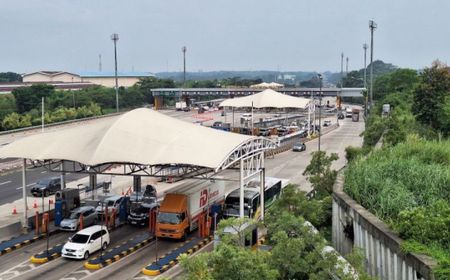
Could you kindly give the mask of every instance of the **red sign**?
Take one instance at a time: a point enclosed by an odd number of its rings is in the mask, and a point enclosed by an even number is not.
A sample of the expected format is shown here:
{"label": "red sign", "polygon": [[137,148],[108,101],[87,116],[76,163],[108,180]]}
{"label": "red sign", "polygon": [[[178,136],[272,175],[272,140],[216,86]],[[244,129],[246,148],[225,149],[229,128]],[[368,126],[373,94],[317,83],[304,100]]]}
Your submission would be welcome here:
{"label": "red sign", "polygon": [[205,206],[207,204],[208,200],[208,191],[209,190],[205,189],[201,191],[200,198],[200,203],[199,207],[201,208]]}

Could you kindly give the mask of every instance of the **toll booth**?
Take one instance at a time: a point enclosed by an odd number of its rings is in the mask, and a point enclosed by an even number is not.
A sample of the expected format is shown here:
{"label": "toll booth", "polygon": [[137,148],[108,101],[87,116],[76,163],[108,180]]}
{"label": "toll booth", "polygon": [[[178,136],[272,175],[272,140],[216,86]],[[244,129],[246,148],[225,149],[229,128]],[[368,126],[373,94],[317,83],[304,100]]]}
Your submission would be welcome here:
{"label": "toll booth", "polygon": [[56,192],[55,197],[55,215],[54,222],[55,226],[59,226],[61,221],[70,214],[70,211],[75,208],[80,207],[80,203],[81,205],[79,190],[77,189],[67,188]]}

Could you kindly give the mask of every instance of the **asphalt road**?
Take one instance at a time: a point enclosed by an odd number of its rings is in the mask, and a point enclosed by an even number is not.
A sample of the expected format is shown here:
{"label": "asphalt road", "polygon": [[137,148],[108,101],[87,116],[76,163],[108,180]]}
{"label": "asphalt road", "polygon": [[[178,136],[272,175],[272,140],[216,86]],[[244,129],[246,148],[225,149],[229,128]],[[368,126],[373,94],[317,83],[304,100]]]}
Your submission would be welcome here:
{"label": "asphalt road", "polygon": [[[0,205],[12,202],[22,197],[22,173],[21,169],[5,173],[0,176]],[[38,168],[34,169],[28,169],[26,173],[27,179],[27,192],[30,197],[29,190],[38,180],[50,177],[58,176],[58,174],[52,172],[48,172],[45,168]],[[86,176],[85,174],[66,174],[66,183],[73,181]]]}

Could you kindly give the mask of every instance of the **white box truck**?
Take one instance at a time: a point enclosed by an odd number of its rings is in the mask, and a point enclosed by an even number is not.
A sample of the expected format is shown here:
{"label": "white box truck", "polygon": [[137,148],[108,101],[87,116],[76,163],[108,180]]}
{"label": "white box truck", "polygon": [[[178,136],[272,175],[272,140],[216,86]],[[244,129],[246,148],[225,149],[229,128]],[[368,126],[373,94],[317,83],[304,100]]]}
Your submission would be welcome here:
{"label": "white box truck", "polygon": [[187,107],[187,106],[186,102],[182,101],[183,102],[176,102],[175,106],[177,111],[181,111],[186,109]]}
{"label": "white box truck", "polygon": [[183,184],[177,188],[166,193],[160,207],[156,224],[156,236],[161,237],[177,239],[181,239],[185,238],[189,232],[195,230],[198,226],[198,220],[201,214],[208,211],[209,207],[213,204],[223,204],[225,197],[224,193],[225,187],[223,181],[215,181],[213,182],[200,180],[196,180]]}

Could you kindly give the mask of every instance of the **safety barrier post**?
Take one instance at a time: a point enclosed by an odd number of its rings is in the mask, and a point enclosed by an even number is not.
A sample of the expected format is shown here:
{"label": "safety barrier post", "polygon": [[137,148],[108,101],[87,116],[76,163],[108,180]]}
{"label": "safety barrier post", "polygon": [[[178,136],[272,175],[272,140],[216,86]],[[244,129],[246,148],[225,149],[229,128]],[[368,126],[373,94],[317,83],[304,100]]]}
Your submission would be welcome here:
{"label": "safety barrier post", "polygon": [[114,230],[115,226],[116,216],[115,208],[113,208],[112,211],[112,227]]}
{"label": "safety barrier post", "polygon": [[204,220],[203,213],[201,213],[199,217],[199,222],[198,220],[199,226],[199,236],[201,239],[203,234]]}
{"label": "safety barrier post", "polygon": [[83,214],[80,214],[79,221],[79,230],[82,230],[84,227],[84,221]]}
{"label": "safety barrier post", "polygon": [[38,235],[39,235],[39,211],[35,211],[35,234]]}
{"label": "safety barrier post", "polygon": [[42,217],[42,231],[43,233],[47,233],[49,219],[49,215],[48,213],[44,213]]}
{"label": "safety barrier post", "polygon": [[108,221],[109,223],[109,219],[108,215],[109,217],[108,213],[109,215],[108,210],[108,206],[106,205],[104,212],[104,216],[106,228],[109,228],[109,224]]}
{"label": "safety barrier post", "polygon": [[206,228],[205,235],[204,237],[208,237],[210,235],[211,231],[212,220],[211,216],[208,215],[207,218],[207,224]]}

